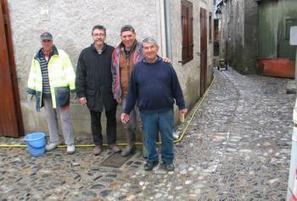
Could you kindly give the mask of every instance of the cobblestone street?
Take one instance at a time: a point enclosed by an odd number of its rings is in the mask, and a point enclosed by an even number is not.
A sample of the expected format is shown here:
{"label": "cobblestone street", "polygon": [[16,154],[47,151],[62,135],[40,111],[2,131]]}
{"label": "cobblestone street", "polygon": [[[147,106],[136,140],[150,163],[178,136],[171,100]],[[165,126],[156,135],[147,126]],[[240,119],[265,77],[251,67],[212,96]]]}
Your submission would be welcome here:
{"label": "cobblestone street", "polygon": [[[144,160],[140,150],[120,168],[109,168],[99,164],[111,153],[105,150],[101,156],[92,156],[92,148],[79,148],[74,155],[65,155],[65,149],[60,148],[41,157],[37,158],[30,157],[25,149],[15,148],[0,148],[0,201],[9,200],[109,200],[158,200],[162,201],[171,200],[193,201],[254,200],[265,200],[274,201],[285,200],[286,195],[291,146],[292,117],[295,95],[286,94],[287,79],[264,77],[253,75],[241,75],[231,69],[227,71],[214,71],[215,78],[213,84],[190,124],[184,138],[176,147],[175,171],[168,173],[158,167],[151,172],[144,172],[143,167]],[[21,139],[11,139],[0,137],[1,143],[23,143]],[[186,122],[177,129],[181,133],[191,115],[189,114]]]}

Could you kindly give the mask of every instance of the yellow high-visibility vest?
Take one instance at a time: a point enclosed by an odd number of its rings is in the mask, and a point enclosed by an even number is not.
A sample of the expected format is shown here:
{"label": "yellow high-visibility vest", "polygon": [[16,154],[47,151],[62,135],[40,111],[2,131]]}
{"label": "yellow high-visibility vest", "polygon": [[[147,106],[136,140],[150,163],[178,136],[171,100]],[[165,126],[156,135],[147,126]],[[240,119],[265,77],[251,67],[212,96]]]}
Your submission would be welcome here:
{"label": "yellow high-visibility vest", "polygon": [[[56,108],[56,99],[55,88],[60,87],[69,87],[70,90],[75,90],[75,73],[71,62],[69,57],[65,51],[58,49],[58,54],[54,54],[50,59],[48,63],[48,74],[53,108]],[[33,90],[38,94],[42,95],[42,74],[40,64],[37,57],[34,57],[32,60],[29,76],[28,82],[28,86],[29,90]],[[39,109],[41,106],[41,102],[42,98],[40,97],[39,105]]]}

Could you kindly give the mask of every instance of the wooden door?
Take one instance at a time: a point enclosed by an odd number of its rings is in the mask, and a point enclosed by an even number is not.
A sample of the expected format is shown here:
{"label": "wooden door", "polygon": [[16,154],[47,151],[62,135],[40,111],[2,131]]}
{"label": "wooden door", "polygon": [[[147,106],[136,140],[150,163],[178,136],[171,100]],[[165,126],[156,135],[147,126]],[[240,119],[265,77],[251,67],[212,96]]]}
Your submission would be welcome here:
{"label": "wooden door", "polygon": [[1,0],[0,9],[0,136],[4,136],[17,137],[23,135],[24,131],[23,130],[22,118],[19,100],[16,73],[14,59],[13,54],[11,33],[10,26],[8,11],[8,7],[7,0]]}
{"label": "wooden door", "polygon": [[201,96],[205,93],[207,85],[207,13],[206,9],[200,8],[200,96]]}

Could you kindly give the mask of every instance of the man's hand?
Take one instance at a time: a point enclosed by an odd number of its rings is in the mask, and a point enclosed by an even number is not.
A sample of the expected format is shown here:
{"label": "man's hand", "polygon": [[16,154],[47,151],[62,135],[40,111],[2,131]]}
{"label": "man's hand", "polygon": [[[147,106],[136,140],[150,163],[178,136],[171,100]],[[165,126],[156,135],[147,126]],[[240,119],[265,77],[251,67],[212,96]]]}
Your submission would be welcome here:
{"label": "man's hand", "polygon": [[162,57],[163,61],[166,63],[171,63],[171,60],[170,59],[166,57]]}
{"label": "man's hand", "polygon": [[82,97],[78,99],[78,102],[82,105],[88,104],[87,103],[86,97]]}
{"label": "man's hand", "polygon": [[179,111],[180,115],[180,121],[183,122],[185,121],[185,117],[188,111],[187,108],[183,108],[185,109],[182,109]]}
{"label": "man's hand", "polygon": [[121,122],[125,124],[129,121],[129,115],[125,113],[122,113],[121,116]]}
{"label": "man's hand", "polygon": [[189,109],[186,108],[182,109],[178,112],[180,112],[180,114],[182,114],[186,115],[188,111],[188,110]]}
{"label": "man's hand", "polygon": [[118,104],[121,104],[122,103],[122,99],[121,98],[117,98],[116,100]]}

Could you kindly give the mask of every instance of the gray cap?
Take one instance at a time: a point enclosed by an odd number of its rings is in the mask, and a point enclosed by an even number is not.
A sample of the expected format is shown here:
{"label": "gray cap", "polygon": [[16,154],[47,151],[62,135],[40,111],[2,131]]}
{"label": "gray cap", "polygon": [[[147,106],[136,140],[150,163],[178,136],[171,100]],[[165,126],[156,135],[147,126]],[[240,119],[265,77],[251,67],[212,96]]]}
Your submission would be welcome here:
{"label": "gray cap", "polygon": [[52,40],[53,39],[52,34],[48,32],[45,32],[41,34],[40,37],[41,40]]}

